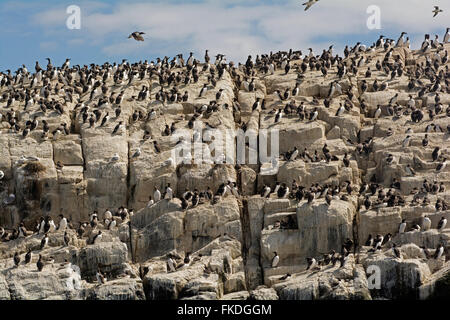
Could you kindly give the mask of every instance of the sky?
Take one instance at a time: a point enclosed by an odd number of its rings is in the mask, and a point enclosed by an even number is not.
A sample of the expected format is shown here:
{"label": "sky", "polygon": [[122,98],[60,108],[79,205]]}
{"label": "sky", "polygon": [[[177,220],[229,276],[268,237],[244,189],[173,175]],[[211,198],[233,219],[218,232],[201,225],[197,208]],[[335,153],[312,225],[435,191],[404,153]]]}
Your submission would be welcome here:
{"label": "sky", "polygon": [[[317,55],[332,44],[337,52],[341,52],[345,46],[360,42],[370,46],[381,34],[390,38],[397,39],[402,31],[407,32],[413,48],[419,47],[425,33],[436,35],[442,40],[446,28],[450,26],[450,0],[321,0],[305,13],[302,0],[194,0],[186,1],[172,0],[166,1],[140,0],[110,1],[22,0],[14,1],[0,0],[0,71],[15,70],[25,64],[29,70],[34,70],[35,61],[39,61],[41,66],[46,66],[46,57],[50,58],[53,65],[61,66],[67,58],[71,58],[71,64],[88,65],[92,63],[117,62],[127,59],[131,62],[147,60],[151,61],[164,56],[172,57],[181,52],[186,58],[191,50],[198,59],[203,60],[205,49],[209,49],[210,56],[220,53],[226,55],[227,61],[245,62],[247,56],[292,49],[306,53],[311,46]],[[80,29],[69,29],[65,24],[70,15],[66,11],[71,4],[80,7]],[[380,8],[381,29],[369,29],[366,22],[372,14],[367,12],[367,8],[374,4]],[[146,32],[144,42],[138,42],[127,37],[133,30]],[[434,4],[445,10],[434,19],[432,12]]]}

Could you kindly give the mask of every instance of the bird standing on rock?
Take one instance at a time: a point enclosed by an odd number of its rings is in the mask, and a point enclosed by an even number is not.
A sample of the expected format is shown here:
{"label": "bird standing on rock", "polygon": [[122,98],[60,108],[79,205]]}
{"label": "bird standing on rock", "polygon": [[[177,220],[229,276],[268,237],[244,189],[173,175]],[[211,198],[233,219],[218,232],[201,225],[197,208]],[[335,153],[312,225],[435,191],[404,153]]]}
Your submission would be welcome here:
{"label": "bird standing on rock", "polygon": [[305,270],[308,270],[313,269],[316,265],[316,259],[314,258],[308,257],[306,258],[307,262],[307,269]]}
{"label": "bird standing on rock", "polygon": [[27,263],[31,262],[32,257],[31,248],[30,248],[26,254],[25,257],[24,264],[29,264]]}
{"label": "bird standing on rock", "polygon": [[39,255],[39,258],[36,264],[37,266],[38,271],[41,272],[43,270],[44,264],[42,261],[42,257],[43,256]]}
{"label": "bird standing on rock", "polygon": [[99,230],[97,234],[94,237],[92,241],[92,244],[95,244],[96,242],[100,242],[100,241],[102,237],[102,232]]}
{"label": "bird standing on rock", "polygon": [[399,233],[404,233],[406,228],[406,219],[403,219],[399,226]]}
{"label": "bird standing on rock", "polygon": [[67,231],[65,231],[63,239],[65,246],[68,246],[70,241],[70,239],[67,233]]}
{"label": "bird standing on rock", "polygon": [[263,189],[263,190],[261,194],[262,197],[264,198],[268,198],[270,195],[271,188],[270,187],[266,185]]}
{"label": "bird standing on rock", "polygon": [[102,273],[100,269],[99,267],[96,274],[97,283],[102,284],[106,283],[107,279],[105,277]]}
{"label": "bird standing on rock", "polygon": [[21,259],[20,258],[19,253],[17,252],[15,252],[13,260],[14,260],[14,263],[17,268],[19,264]]}
{"label": "bird standing on rock", "polygon": [[48,234],[46,233],[42,239],[41,242],[40,246],[40,250],[43,250],[44,248],[48,243]]}
{"label": "bird standing on rock", "polygon": [[175,266],[176,264],[170,255],[169,257],[166,264],[167,266],[167,272],[174,272],[176,271]]}
{"label": "bird standing on rock", "polygon": [[392,249],[395,256],[395,257],[400,258],[401,258],[401,254],[400,251],[395,243],[393,243]]}
{"label": "bird standing on rock", "polygon": [[141,149],[138,147],[132,156],[132,158],[138,158],[141,154]]}
{"label": "bird standing on rock", "polygon": [[155,188],[154,186],[154,191],[153,198],[155,203],[161,200],[161,193],[156,186]]}
{"label": "bird standing on rock", "polygon": [[442,162],[437,165],[436,170],[438,172],[443,171],[445,169],[446,165],[446,163],[447,159],[445,157]]}
{"label": "bird standing on rock", "polygon": [[278,266],[280,259],[280,258],[277,253],[278,252],[273,252],[274,254],[274,258],[273,256],[271,264],[272,268],[276,268]]}
{"label": "bird standing on rock", "polygon": [[445,230],[445,228],[447,224],[447,219],[444,217],[442,217],[439,222],[437,227],[438,231],[442,231],[444,228]]}

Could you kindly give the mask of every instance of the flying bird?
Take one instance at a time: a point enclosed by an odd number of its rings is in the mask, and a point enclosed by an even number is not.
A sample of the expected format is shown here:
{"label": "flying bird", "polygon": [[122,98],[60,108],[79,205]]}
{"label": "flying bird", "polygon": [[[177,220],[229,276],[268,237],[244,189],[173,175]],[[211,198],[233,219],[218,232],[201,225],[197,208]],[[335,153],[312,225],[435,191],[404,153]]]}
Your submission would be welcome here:
{"label": "flying bird", "polygon": [[438,7],[440,6],[434,6],[435,9],[432,11],[434,13],[433,17],[435,17],[441,12],[443,12],[443,10]]}
{"label": "flying bird", "polygon": [[307,10],[317,2],[320,0],[309,0],[309,1],[302,4],[302,5],[306,6],[305,8],[305,12]]}
{"label": "flying bird", "polygon": [[129,35],[128,39],[132,38],[137,41],[144,41],[144,39],[142,35],[146,33],[142,32],[140,32],[136,31]]}

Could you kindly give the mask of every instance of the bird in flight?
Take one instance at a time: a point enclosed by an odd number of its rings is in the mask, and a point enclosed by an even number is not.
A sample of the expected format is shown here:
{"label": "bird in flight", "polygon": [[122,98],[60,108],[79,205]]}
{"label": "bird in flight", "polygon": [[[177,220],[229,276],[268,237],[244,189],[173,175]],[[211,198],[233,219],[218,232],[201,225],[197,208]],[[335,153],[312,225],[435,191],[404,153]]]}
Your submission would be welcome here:
{"label": "bird in flight", "polygon": [[139,32],[137,31],[130,34],[128,38],[132,38],[136,40],[137,41],[144,41],[144,39],[142,35],[146,33],[142,32]]}
{"label": "bird in flight", "polygon": [[309,1],[302,4],[305,6],[306,6],[305,8],[305,12],[307,10],[317,2],[320,0],[309,0]]}
{"label": "bird in flight", "polygon": [[443,10],[438,7],[440,6],[434,6],[435,9],[432,11],[434,14],[433,18],[434,17],[435,17],[441,12],[443,12]]}

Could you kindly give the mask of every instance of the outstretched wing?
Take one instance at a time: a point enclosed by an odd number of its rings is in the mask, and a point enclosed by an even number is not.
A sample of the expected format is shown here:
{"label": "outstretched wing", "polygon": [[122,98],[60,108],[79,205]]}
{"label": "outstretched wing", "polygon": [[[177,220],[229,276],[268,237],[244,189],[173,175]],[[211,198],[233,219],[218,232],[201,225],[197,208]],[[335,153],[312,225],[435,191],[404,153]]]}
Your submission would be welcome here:
{"label": "outstretched wing", "polygon": [[306,6],[305,8],[305,12],[306,11],[314,5],[316,1],[312,0],[309,0],[309,1],[302,4]]}

